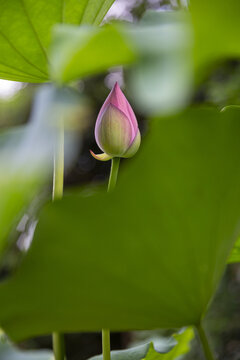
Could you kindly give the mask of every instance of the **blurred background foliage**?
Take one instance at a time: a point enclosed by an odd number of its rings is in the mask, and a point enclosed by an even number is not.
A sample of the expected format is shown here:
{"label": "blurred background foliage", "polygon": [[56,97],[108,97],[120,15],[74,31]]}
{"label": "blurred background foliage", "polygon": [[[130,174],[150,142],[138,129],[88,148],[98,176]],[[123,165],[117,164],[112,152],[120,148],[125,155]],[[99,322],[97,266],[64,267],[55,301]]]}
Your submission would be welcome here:
{"label": "blurred background foliage", "polygon": [[[120,67],[111,69],[103,74],[89,77],[74,83],[74,87],[78,90],[81,100],[78,110],[86,120],[79,131],[77,140],[79,148],[77,157],[72,162],[65,175],[65,185],[66,189],[81,185],[85,186],[105,182],[108,176],[110,164],[98,162],[89,155],[89,148],[97,151],[93,130],[97,113],[114,82],[118,81],[120,85],[129,84],[132,77],[136,80],[139,73],[132,74],[129,68],[126,72]],[[206,320],[207,329],[211,335],[220,360],[239,360],[240,354],[240,265],[231,263],[228,267],[211,307]],[[240,104],[240,62],[229,46],[229,60],[216,60],[198,80],[189,101],[192,106],[201,105],[213,107],[219,109],[232,104]],[[34,106],[34,99],[39,87],[38,84],[19,83],[0,80],[0,134],[4,134],[6,129],[28,123]],[[183,9],[188,6],[187,0],[116,0],[103,22],[109,22],[116,19],[134,23],[141,19],[147,9],[162,11]],[[12,234],[14,246],[7,252],[6,257],[1,267],[1,279],[13,271],[31,239],[34,226],[36,210],[33,205],[33,215],[28,211],[19,223],[16,231]],[[68,360],[85,359],[101,352],[101,339],[100,334],[66,334],[68,356]],[[129,347],[158,337],[171,335],[176,329],[165,331],[144,331],[112,334],[112,349],[118,349]],[[26,341],[20,344],[21,349],[44,348],[51,348],[51,338],[47,336]],[[145,110],[138,106],[136,112],[142,134],[146,134],[149,126]],[[187,355],[187,359],[202,359],[198,341],[194,339],[192,352]],[[51,194],[51,183],[49,182],[45,187],[43,198],[49,198]],[[145,71],[139,63],[139,69],[140,73]],[[131,102],[131,91],[126,94]]]}

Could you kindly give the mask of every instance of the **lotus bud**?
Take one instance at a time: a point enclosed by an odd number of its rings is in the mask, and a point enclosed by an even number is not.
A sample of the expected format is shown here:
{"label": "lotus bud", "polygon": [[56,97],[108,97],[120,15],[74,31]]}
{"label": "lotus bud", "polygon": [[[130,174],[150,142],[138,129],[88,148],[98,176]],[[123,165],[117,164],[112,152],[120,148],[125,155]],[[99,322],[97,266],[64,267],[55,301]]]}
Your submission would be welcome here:
{"label": "lotus bud", "polygon": [[138,124],[134,113],[129,103],[117,83],[116,83],[104,103],[98,115],[95,127],[95,138],[99,148],[104,152],[101,154],[95,154],[91,151],[92,156],[99,160],[106,161],[116,157],[121,157],[126,158],[131,157],[138,151],[141,140],[141,136],[138,128]]}

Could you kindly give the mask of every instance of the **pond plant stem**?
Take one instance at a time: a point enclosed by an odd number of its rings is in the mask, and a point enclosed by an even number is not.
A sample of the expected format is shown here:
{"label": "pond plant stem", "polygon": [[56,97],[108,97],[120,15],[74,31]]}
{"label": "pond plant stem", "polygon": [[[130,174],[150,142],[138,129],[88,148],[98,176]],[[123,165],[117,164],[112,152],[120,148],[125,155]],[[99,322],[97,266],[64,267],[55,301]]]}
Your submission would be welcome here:
{"label": "pond plant stem", "polygon": [[215,358],[211,348],[205,331],[202,325],[203,324],[201,324],[197,326],[197,329],[202,346],[205,356],[206,360],[215,360]]}
{"label": "pond plant stem", "polygon": [[102,329],[102,344],[103,360],[111,360],[111,356],[110,341],[110,330],[108,329]]}
{"label": "pond plant stem", "polygon": [[[120,158],[116,157],[111,160],[111,168],[108,185],[108,192],[112,192],[114,189],[116,185],[118,174],[119,166],[120,162]],[[110,338],[110,330],[108,329],[102,329],[102,346],[103,360],[111,360]]]}
{"label": "pond plant stem", "polygon": [[56,138],[56,141],[54,151],[54,160],[53,181],[53,185],[52,200],[54,201],[58,199],[61,199],[63,195],[64,179],[64,125],[60,123]]}
{"label": "pond plant stem", "polygon": [[55,331],[52,335],[53,345],[54,356],[55,360],[65,360],[65,348],[64,335],[60,333],[56,332]]}
{"label": "pond plant stem", "polygon": [[[64,180],[64,125],[63,120],[59,126],[57,133],[55,146],[54,151],[54,160],[53,181],[53,185],[52,200],[54,201],[62,198],[63,194]],[[55,331],[52,335],[52,339],[54,355],[55,360],[66,360],[65,353],[65,348],[64,335]]]}
{"label": "pond plant stem", "polygon": [[120,158],[116,157],[111,160],[111,170],[108,185],[108,192],[112,192],[114,189],[116,185],[118,174],[119,166],[120,162]]}

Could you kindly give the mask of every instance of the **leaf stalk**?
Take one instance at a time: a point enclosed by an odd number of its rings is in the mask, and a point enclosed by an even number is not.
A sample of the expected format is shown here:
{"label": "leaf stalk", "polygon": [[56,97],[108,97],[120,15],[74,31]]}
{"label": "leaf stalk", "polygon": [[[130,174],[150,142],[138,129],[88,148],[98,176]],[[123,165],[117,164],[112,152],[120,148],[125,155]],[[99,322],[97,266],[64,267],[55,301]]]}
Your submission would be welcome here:
{"label": "leaf stalk", "polygon": [[[111,168],[108,185],[108,192],[112,192],[114,189],[116,185],[118,175],[120,160],[120,158],[116,157],[111,159]],[[103,360],[111,360],[110,338],[110,330],[108,329],[102,329],[102,344]]]}
{"label": "leaf stalk", "polygon": [[215,358],[209,343],[207,335],[201,323],[197,327],[197,329],[202,346],[205,356],[206,360],[215,360]]}
{"label": "leaf stalk", "polygon": [[108,185],[108,192],[112,192],[114,189],[116,185],[118,175],[120,160],[120,158],[116,157],[111,159],[111,170]]}
{"label": "leaf stalk", "polygon": [[108,329],[102,329],[102,344],[103,360],[111,360],[111,356],[110,341],[110,330]]}
{"label": "leaf stalk", "polygon": [[[53,181],[53,185],[52,200],[54,201],[62,198],[63,194],[64,182],[64,122],[62,118],[60,121],[59,128],[57,133],[57,137],[54,150],[54,160]],[[65,348],[64,335],[55,331],[52,335],[53,348],[55,360],[66,360],[65,352]]]}

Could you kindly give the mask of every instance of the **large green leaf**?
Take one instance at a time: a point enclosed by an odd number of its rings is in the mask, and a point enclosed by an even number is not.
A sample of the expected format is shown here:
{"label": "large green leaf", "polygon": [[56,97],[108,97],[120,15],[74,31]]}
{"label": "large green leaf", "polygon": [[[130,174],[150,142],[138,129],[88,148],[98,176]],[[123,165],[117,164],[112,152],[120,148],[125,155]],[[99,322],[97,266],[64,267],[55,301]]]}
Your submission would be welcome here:
{"label": "large green leaf", "polygon": [[152,123],[150,131],[135,159],[126,161],[120,172],[119,183],[114,193],[106,195],[105,190],[92,196],[88,192],[76,190],[66,195],[63,200],[48,204],[42,211],[32,247],[16,273],[0,285],[0,324],[13,339],[18,340],[29,336],[59,331],[99,330],[104,327],[116,330],[180,327],[190,324],[198,324],[205,313],[222,274],[230,251],[239,233],[240,207],[240,173],[239,160],[240,148],[239,135],[240,131],[239,110],[233,109],[222,113],[212,110],[188,110],[181,115]]}
{"label": "large green leaf", "polygon": [[77,25],[83,23],[100,24],[104,16],[114,1],[114,0],[37,0],[12,0],[10,1],[0,0],[0,51],[1,55],[0,64],[0,77],[4,79],[31,82],[44,82],[48,80],[48,49],[51,38],[52,27],[58,23],[76,24]]}

